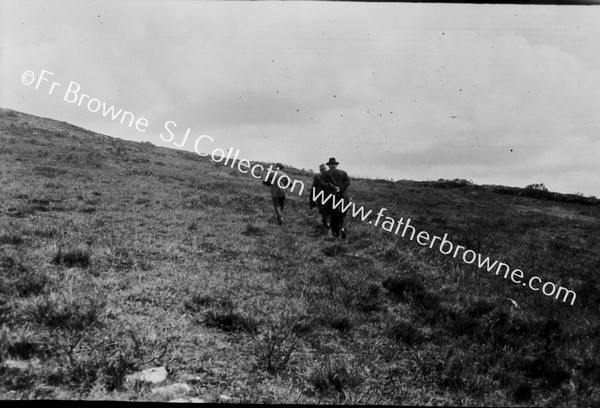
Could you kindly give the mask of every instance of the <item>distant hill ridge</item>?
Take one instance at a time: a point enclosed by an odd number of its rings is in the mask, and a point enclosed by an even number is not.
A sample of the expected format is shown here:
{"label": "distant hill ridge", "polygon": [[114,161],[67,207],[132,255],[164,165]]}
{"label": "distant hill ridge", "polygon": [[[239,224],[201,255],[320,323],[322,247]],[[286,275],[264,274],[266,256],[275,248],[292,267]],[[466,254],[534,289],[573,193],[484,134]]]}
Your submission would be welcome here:
{"label": "distant hill ridge", "polygon": [[[389,181],[388,182],[409,185],[431,187],[445,189],[463,189],[467,191],[482,191],[505,195],[519,196],[543,200],[596,206],[600,204],[600,199],[593,196],[588,197],[578,194],[567,194],[549,191],[544,189],[527,188],[498,185],[478,185],[468,180],[460,179],[448,180],[440,178],[436,181],[423,181],[405,180]],[[154,146],[151,142],[139,142],[129,141],[102,134],[65,122],[33,115],[4,108],[0,108],[0,129],[10,131],[14,134],[26,134],[29,130],[36,129],[47,131],[53,131],[61,137],[65,131],[76,132],[75,136],[90,137],[98,137],[105,141],[114,140],[119,140],[133,147],[142,144]],[[309,177],[313,174],[312,170],[299,169],[287,163],[286,172],[291,175]],[[355,179],[365,181],[388,181],[382,179],[360,178],[355,177]],[[253,161],[254,163],[269,164],[261,161]],[[183,151],[187,153],[195,155],[193,152]],[[205,158],[198,156],[198,159],[206,160]]]}

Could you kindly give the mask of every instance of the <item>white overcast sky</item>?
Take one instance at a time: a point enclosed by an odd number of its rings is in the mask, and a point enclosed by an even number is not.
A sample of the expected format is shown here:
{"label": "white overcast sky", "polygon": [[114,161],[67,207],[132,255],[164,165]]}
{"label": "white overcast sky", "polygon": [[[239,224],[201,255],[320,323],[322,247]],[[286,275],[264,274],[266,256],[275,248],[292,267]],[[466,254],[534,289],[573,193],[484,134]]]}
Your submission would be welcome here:
{"label": "white overcast sky", "polygon": [[[46,1],[0,0],[0,106],[64,121],[116,137],[174,147],[159,138],[166,120],[177,123],[176,143],[181,141],[187,128],[192,129],[186,148],[191,151],[196,137],[208,133],[216,142],[201,142],[201,150],[238,148],[243,159],[283,162],[300,168],[314,168],[334,155],[350,176],[422,180],[445,178],[467,178],[479,184],[525,185],[542,182],[552,191],[600,196],[600,6],[297,2],[99,1]],[[82,93],[148,120],[150,127],[143,133],[63,100],[69,81],[79,82]],[[24,86],[21,75],[30,69],[38,76],[42,70],[50,71],[61,86],[48,96],[49,84]]]}

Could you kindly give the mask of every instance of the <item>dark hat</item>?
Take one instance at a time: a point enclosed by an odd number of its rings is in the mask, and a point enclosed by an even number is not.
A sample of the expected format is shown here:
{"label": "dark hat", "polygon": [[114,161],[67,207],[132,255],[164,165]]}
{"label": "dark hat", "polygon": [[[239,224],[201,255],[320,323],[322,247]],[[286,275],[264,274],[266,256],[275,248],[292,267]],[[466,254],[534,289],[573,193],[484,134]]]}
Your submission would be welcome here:
{"label": "dark hat", "polygon": [[334,157],[331,157],[327,163],[325,164],[330,165],[337,165],[339,164]]}
{"label": "dark hat", "polygon": [[276,166],[275,167],[282,170],[284,169],[284,165],[281,163],[276,163]]}

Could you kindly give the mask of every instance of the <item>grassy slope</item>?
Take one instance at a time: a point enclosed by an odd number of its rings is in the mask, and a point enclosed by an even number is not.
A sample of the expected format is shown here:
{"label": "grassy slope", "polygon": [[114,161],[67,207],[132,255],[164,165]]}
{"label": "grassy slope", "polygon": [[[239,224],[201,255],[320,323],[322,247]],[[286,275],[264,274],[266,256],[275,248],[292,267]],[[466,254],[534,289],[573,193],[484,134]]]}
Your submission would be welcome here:
{"label": "grassy slope", "polygon": [[[417,229],[440,235],[448,232],[450,240],[578,292],[575,306],[564,304],[364,223],[350,219],[348,241],[332,242],[317,229],[318,216],[308,209],[306,196],[291,196],[285,207],[286,226],[275,225],[268,190],[258,180],[189,153],[111,138],[51,120],[2,109],[0,117],[0,360],[27,360],[27,369],[0,366],[0,398],[73,398],[161,400],[148,389],[124,382],[125,375],[144,368],[166,364],[170,383],[180,381],[190,384],[196,397],[215,402],[222,393],[237,402],[355,403],[597,406],[600,402],[599,314],[600,208],[502,195],[471,187],[444,189],[408,181],[352,180],[351,193],[353,200],[375,211],[384,206],[394,218],[410,217]],[[389,276],[414,277],[416,282],[404,296],[394,297],[381,284]],[[288,173],[310,185],[310,174],[293,170]]]}

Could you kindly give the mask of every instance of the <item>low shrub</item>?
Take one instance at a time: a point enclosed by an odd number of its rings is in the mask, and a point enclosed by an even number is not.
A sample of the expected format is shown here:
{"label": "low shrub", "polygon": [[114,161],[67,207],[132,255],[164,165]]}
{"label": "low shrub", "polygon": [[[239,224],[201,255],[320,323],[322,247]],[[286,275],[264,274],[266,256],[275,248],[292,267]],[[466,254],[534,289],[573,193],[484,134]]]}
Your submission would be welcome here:
{"label": "low shrub", "polygon": [[205,325],[209,327],[216,327],[226,332],[245,331],[243,332],[254,333],[258,330],[258,323],[255,319],[230,309],[230,310],[215,311],[211,310],[205,314]]}
{"label": "low shrub", "polygon": [[260,334],[253,338],[260,363],[268,372],[273,373],[280,371],[286,368],[291,359],[292,355],[300,345],[302,340],[311,333],[314,327],[315,321],[305,316],[293,315],[291,311],[287,311],[268,316],[266,320],[262,322]]}
{"label": "low shrub", "polygon": [[27,297],[39,294],[45,291],[50,282],[49,276],[44,272],[37,269],[33,270],[25,265],[20,261],[11,256],[9,257],[4,257],[1,262],[3,267],[0,273],[0,293],[8,296],[15,294],[20,297]]}
{"label": "low shrub", "polygon": [[517,385],[514,390],[512,394],[513,399],[517,403],[521,403],[528,402],[532,397],[532,387],[530,383],[525,382]]}
{"label": "low shrub", "polygon": [[335,257],[343,254],[347,251],[345,246],[344,246],[340,244],[335,244],[327,246],[326,246],[322,249],[322,253],[327,256],[330,257]]}
{"label": "low shrub", "polygon": [[357,369],[352,368],[347,361],[337,358],[330,358],[324,362],[314,364],[307,377],[308,382],[311,383],[316,391],[322,394],[327,394],[336,393],[342,397],[349,391],[355,388],[364,382],[363,376],[359,373]]}
{"label": "low shrub", "polygon": [[54,257],[52,261],[55,264],[60,265],[64,265],[68,267],[80,266],[85,268],[90,265],[91,254],[90,250],[79,248],[72,249],[65,252],[60,247]]}
{"label": "low shrub", "polygon": [[206,294],[202,292],[192,294],[185,302],[184,305],[188,310],[195,312],[200,312],[208,307],[215,306],[225,309],[235,309],[235,304],[229,299],[221,297],[217,297]]}
{"label": "low shrub", "polygon": [[388,335],[393,339],[399,342],[402,342],[410,346],[415,346],[422,343],[423,338],[418,328],[414,323],[407,321],[403,320],[396,322],[389,328]]}
{"label": "low shrub", "polygon": [[9,358],[29,359],[38,354],[43,353],[44,347],[35,337],[34,333],[28,327],[20,328],[17,330],[10,330],[7,326],[3,326],[0,330],[0,359]]}
{"label": "low shrub", "polygon": [[62,295],[49,294],[33,300],[26,308],[26,314],[30,320],[36,323],[47,326],[51,329],[60,329],[74,331],[81,331],[97,324],[104,308],[104,304],[100,301],[96,299],[89,299],[78,297],[72,299]]}
{"label": "low shrub", "polygon": [[8,233],[10,234],[5,234],[1,236],[0,237],[0,245],[8,244],[11,245],[19,245],[23,243],[24,242],[23,238],[19,235],[14,233]]}
{"label": "low shrub", "polygon": [[252,224],[248,223],[245,229],[242,233],[243,235],[252,236],[261,236],[264,234],[263,233],[262,229]]}
{"label": "low shrub", "polygon": [[27,297],[40,294],[44,292],[50,283],[51,281],[49,277],[45,272],[38,270],[31,270],[27,269],[23,274],[15,276],[15,281],[13,285],[15,292],[21,297]]}
{"label": "low shrub", "polygon": [[408,277],[391,277],[383,281],[382,285],[397,299],[403,301],[411,301],[417,308],[425,310],[436,310],[439,306],[439,301],[436,296],[426,290],[424,286],[416,278]]}

